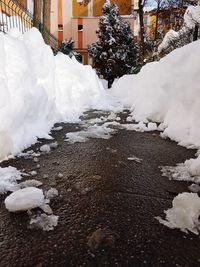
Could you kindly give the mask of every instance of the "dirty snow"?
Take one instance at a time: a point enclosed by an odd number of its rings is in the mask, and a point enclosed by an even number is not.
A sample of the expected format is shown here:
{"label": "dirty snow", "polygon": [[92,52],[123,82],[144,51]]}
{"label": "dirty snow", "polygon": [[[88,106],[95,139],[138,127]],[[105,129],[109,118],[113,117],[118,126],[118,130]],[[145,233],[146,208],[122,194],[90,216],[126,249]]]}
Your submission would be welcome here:
{"label": "dirty snow", "polygon": [[23,211],[32,209],[38,207],[39,207],[43,204],[44,200],[44,195],[42,190],[34,187],[29,187],[21,189],[20,189],[10,194],[5,200],[5,205],[7,210],[11,212]]}
{"label": "dirty snow", "polygon": [[56,197],[57,195],[58,197],[58,190],[55,188],[50,188],[49,190],[45,192],[45,196],[47,200],[48,198],[50,200]]}
{"label": "dirty snow", "polygon": [[29,228],[32,229],[42,229],[44,231],[50,231],[54,229],[54,227],[56,227],[58,223],[58,219],[59,217],[52,214],[53,215],[40,214],[42,215],[38,215],[32,218],[31,217],[30,224]]}
{"label": "dirty snow", "polygon": [[175,229],[173,228],[178,228],[182,231],[188,233],[188,230],[189,231],[195,234],[199,234],[200,228],[199,218],[200,214],[200,200],[199,196],[195,193],[189,193],[185,192],[185,193],[180,194],[174,198],[172,204],[172,208],[165,211],[163,212],[167,215],[165,220],[160,217],[156,217],[160,223],[161,223],[170,228]]}

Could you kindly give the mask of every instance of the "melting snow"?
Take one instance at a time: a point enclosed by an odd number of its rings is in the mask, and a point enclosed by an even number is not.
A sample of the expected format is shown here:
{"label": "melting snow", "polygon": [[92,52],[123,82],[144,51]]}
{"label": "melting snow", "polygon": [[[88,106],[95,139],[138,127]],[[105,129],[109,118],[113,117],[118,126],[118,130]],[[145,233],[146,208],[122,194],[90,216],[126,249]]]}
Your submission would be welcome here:
{"label": "melting snow", "polygon": [[36,216],[30,220],[30,228],[33,229],[42,229],[44,231],[49,231],[54,229],[54,227],[56,227],[58,223],[58,219],[59,217],[52,214],[52,215],[41,214]]}
{"label": "melting snow", "polygon": [[78,142],[85,142],[90,138],[97,138],[108,139],[112,137],[112,134],[114,134],[115,130],[108,127],[108,125],[112,125],[112,123],[108,123],[107,125],[105,122],[105,124],[98,126],[100,125],[96,125],[90,126],[86,129],[81,131],[68,133],[66,135],[66,141],[71,144]]}

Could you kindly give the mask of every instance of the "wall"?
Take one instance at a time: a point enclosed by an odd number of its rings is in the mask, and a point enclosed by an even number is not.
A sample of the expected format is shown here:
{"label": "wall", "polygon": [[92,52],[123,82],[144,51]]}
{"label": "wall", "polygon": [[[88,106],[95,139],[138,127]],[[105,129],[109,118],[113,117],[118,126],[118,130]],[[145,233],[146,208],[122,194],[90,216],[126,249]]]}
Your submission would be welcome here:
{"label": "wall", "polygon": [[51,28],[50,30],[53,35],[57,38],[58,38],[58,2],[54,0],[55,1],[51,1]]}
{"label": "wall", "polygon": [[[98,27],[99,22],[99,18],[83,18],[82,21],[83,27],[82,36],[83,40],[82,41],[83,45],[82,47],[83,49],[87,49],[88,45],[92,44],[92,43],[97,41],[96,30]],[[75,41],[75,48],[80,48],[78,45],[78,24],[79,20],[77,18],[73,18],[72,21],[71,27],[72,31],[71,30],[73,40]],[[130,22],[131,28],[132,30],[134,27],[134,19],[132,18],[123,18]]]}

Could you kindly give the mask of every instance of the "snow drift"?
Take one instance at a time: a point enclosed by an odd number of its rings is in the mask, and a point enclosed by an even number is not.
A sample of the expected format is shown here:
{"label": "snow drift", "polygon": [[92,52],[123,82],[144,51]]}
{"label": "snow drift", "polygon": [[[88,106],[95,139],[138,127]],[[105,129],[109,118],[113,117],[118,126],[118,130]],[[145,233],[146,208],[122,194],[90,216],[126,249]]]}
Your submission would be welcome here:
{"label": "snow drift", "polygon": [[175,50],[158,62],[150,63],[144,66],[140,73],[136,75],[127,75],[122,77],[112,88],[112,94],[118,97],[122,102],[124,107],[130,108],[135,119],[139,121],[143,121],[147,120],[162,123],[161,128],[164,129],[163,135],[176,141],[181,145],[189,147],[191,146],[200,147],[200,108],[200,86],[199,66],[200,54],[200,41],[196,41],[182,48]]}
{"label": "snow drift", "polygon": [[0,161],[10,154],[15,154],[19,152],[37,141],[37,138],[49,138],[48,133],[55,122],[62,121],[77,121],[82,112],[93,107],[108,109],[110,107],[106,93],[92,68],[88,66],[84,66],[65,55],[59,53],[55,58],[50,47],[45,44],[40,33],[34,28],[22,35],[17,30],[13,30],[8,34],[0,33],[0,92],[1,96],[0,103]]}

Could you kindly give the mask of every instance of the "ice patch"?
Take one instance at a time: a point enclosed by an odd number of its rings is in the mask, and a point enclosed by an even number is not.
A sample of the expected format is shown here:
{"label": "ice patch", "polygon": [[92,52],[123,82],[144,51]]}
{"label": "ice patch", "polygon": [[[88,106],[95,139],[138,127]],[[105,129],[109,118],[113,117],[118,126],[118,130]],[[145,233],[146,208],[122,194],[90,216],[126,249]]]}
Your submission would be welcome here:
{"label": "ice patch", "polygon": [[5,205],[7,210],[11,212],[23,211],[33,209],[42,205],[44,201],[44,195],[42,190],[34,187],[28,187],[16,191],[10,194],[5,200]]}
{"label": "ice patch", "polygon": [[157,220],[162,224],[172,229],[177,228],[184,232],[188,233],[188,231],[189,231],[195,234],[199,234],[200,228],[199,215],[200,217],[200,199],[196,193],[189,193],[185,192],[185,193],[180,194],[174,198],[172,203],[173,207],[163,212],[167,215],[165,220],[160,217],[156,217]]}

